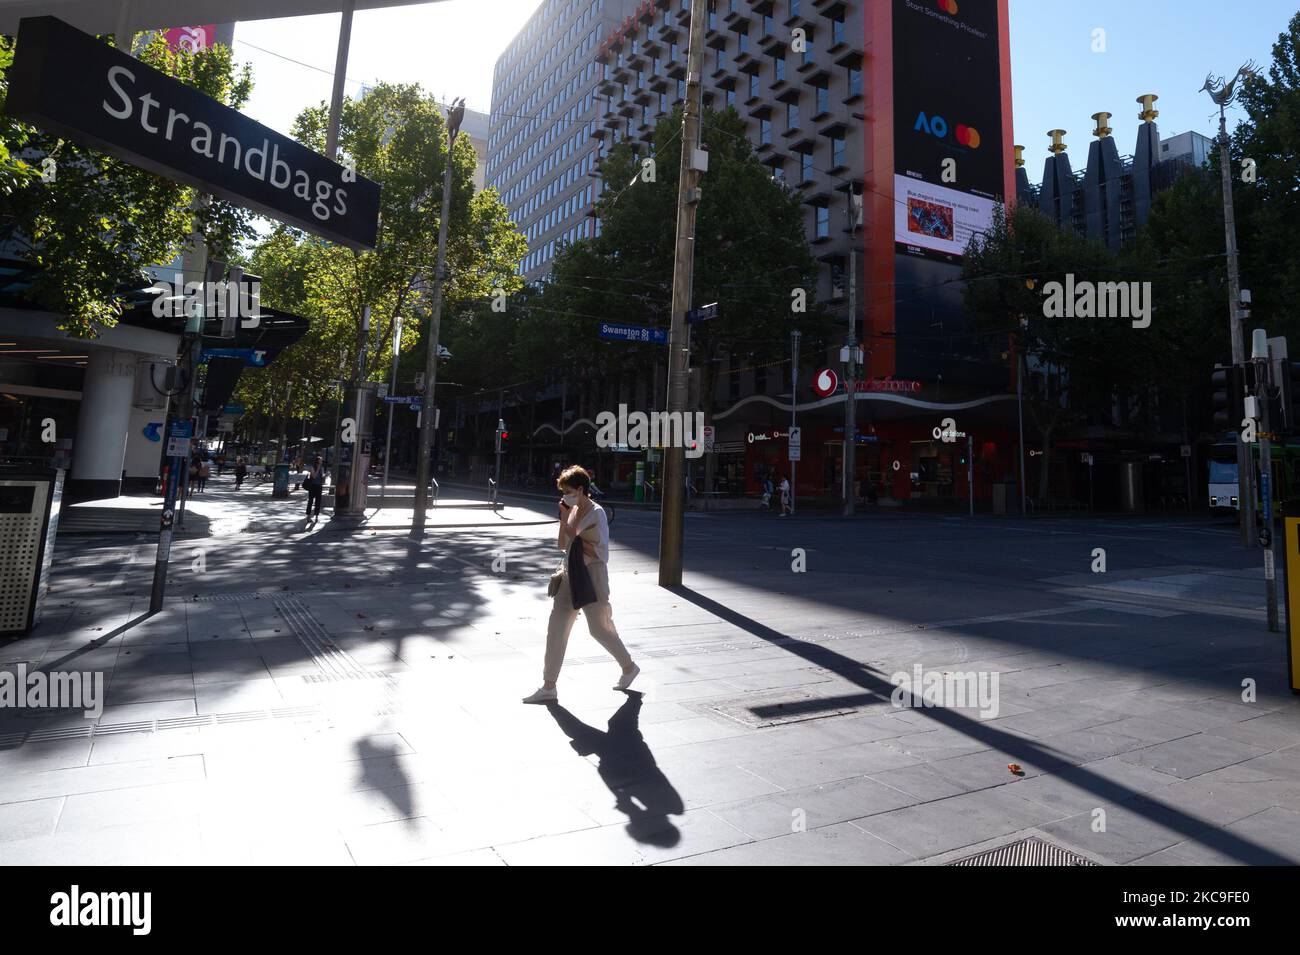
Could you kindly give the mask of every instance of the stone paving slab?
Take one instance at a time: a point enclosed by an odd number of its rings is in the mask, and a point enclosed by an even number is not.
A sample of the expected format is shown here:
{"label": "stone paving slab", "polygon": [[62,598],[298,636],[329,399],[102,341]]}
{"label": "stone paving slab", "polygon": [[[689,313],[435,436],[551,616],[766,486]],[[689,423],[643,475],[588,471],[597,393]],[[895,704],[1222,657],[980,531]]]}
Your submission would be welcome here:
{"label": "stone paving slab", "polygon": [[[97,724],[72,711],[30,718],[0,711],[0,862],[247,864],[927,864],[1033,830],[1110,864],[1300,863],[1300,708],[1278,671],[1279,644],[1245,602],[1231,616],[1158,602],[1149,614],[1096,595],[1062,597],[1059,576],[1031,568],[1061,566],[1054,535],[1013,529],[1017,546],[1048,549],[1023,564],[990,522],[908,521],[866,572],[845,561],[860,543],[836,521],[772,523],[740,515],[718,518],[751,546],[741,555],[704,520],[688,526],[689,592],[657,588],[652,559],[658,515],[629,512],[618,519],[611,567],[616,619],[644,671],[633,695],[610,690],[617,669],[577,623],[556,708],[519,705],[538,678],[548,604],[539,582],[552,563],[553,527],[463,530],[413,546],[402,534],[249,534],[228,514],[215,528],[207,575],[176,583],[163,613],[143,617],[152,554],[145,547],[118,581],[123,546],[84,538],[56,558],[55,612],[30,636],[0,645],[0,667],[24,662],[104,672],[108,704]],[[892,677],[922,667],[998,674],[998,717],[986,720],[975,707],[894,707]],[[1241,567],[1208,565],[1205,542],[1161,541],[1161,555],[1115,581],[1130,589],[1197,588],[1202,575],[1224,575],[1206,594],[1247,581]],[[1156,530],[1071,526],[1135,560]],[[815,539],[813,573],[792,581],[787,554],[800,536]],[[493,575],[490,556],[506,542],[520,575]],[[920,564],[946,575],[949,598],[935,601],[933,580],[916,579]],[[285,502],[238,505],[218,485],[211,507],[268,508]],[[1257,680],[1257,702],[1241,702],[1243,678]],[[878,524],[858,522],[853,534],[879,534]]]}

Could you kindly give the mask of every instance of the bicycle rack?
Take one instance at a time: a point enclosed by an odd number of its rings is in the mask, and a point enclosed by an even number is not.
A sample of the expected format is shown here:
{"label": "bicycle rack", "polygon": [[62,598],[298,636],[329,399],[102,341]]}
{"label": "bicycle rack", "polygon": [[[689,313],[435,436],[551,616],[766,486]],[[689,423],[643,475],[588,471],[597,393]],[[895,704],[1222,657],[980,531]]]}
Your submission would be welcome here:
{"label": "bicycle rack", "polygon": [[497,483],[493,478],[488,478],[489,492],[489,502],[493,510],[497,510],[497,501],[496,497],[497,493]]}

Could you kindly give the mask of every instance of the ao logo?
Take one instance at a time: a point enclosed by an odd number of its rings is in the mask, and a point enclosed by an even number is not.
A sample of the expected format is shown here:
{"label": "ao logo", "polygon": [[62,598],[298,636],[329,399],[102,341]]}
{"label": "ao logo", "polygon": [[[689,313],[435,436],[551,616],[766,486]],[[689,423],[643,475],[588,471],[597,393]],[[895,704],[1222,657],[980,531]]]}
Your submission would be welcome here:
{"label": "ao logo", "polygon": [[[914,127],[914,131],[923,131],[940,139],[946,139],[949,131],[949,124],[944,117],[937,115],[928,117],[925,112],[921,110],[918,114]],[[979,148],[981,141],[980,133],[973,127],[958,123],[955,128],[954,137],[958,143],[971,149]]]}

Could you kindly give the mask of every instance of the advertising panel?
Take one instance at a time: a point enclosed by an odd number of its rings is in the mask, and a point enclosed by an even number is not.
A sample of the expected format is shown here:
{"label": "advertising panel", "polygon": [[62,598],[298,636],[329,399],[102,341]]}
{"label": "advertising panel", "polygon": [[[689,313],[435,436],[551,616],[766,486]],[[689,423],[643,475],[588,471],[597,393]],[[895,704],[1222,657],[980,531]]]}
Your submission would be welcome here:
{"label": "advertising panel", "polygon": [[1003,201],[1005,152],[1002,136],[1002,107],[997,3],[987,0],[893,0],[895,194],[895,240],[897,252],[957,262],[974,232],[989,228],[996,205]]}

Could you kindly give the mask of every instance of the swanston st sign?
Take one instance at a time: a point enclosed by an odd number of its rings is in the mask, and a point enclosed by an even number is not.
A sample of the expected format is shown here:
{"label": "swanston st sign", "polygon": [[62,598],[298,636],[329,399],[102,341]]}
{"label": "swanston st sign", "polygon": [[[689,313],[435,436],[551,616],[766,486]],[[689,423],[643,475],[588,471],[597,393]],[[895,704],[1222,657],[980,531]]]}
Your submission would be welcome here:
{"label": "swanston st sign", "polygon": [[162,176],[185,183],[268,216],[355,249],[374,248],[378,228],[379,185],[52,16],[24,18],[20,23],[6,106],[7,115],[107,153]]}

